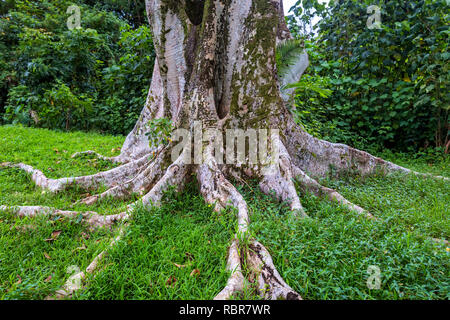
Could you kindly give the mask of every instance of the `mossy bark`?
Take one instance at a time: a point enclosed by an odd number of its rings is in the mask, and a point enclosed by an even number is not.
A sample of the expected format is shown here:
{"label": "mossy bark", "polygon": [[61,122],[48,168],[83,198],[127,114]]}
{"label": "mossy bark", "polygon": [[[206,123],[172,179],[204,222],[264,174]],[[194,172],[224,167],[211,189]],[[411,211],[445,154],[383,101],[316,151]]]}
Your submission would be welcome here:
{"label": "mossy bark", "polygon": [[[217,295],[217,299],[231,298],[249,286],[266,299],[301,299],[299,295],[282,279],[265,247],[250,236],[248,232],[250,221],[247,203],[230,180],[244,181],[249,178],[258,179],[262,191],[289,205],[294,216],[305,216],[293,179],[297,180],[302,189],[336,202],[368,218],[376,218],[362,208],[351,203],[336,191],[322,186],[309,175],[326,176],[332,167],[336,172],[352,170],[362,174],[368,174],[379,168],[389,172],[397,171],[408,173],[412,171],[345,145],[332,143],[314,138],[295,123],[281,96],[275,56],[276,44],[291,37],[283,19],[282,0],[145,0],[157,56],[147,101],[134,129],[127,137],[119,156],[113,158],[99,157],[123,164],[112,170],[85,177],[49,179],[40,171],[24,164],[0,163],[0,167],[17,167],[29,173],[37,185],[54,193],[74,184],[89,188],[105,184],[109,189],[103,193],[81,200],[88,206],[106,197],[126,199],[133,193],[142,194],[140,201],[147,206],[158,205],[167,187],[175,186],[180,190],[188,179],[196,176],[204,199],[218,210],[231,206],[237,210],[238,230],[229,250],[228,267],[231,275],[225,288]],[[190,161],[193,155],[187,147],[174,159],[172,152],[175,145],[149,147],[146,125],[151,119],[170,118],[177,128],[186,130],[195,136],[195,124],[201,121],[203,129],[214,129],[219,133],[231,128],[245,131],[249,129],[276,129],[280,135],[270,135],[270,141],[280,148],[277,161],[268,165],[270,171],[262,165],[236,165],[217,161],[215,143],[219,136],[208,137],[207,141],[201,141],[203,163]],[[86,222],[94,226],[108,225],[130,218],[137,203],[131,203],[125,212],[101,220],[93,211],[83,214]],[[51,208],[39,207],[11,207],[1,206],[0,210],[11,210],[19,215],[49,215],[62,212]],[[92,272],[103,256],[103,251],[80,277]],[[78,213],[63,212],[71,216]],[[88,155],[97,153],[87,150]],[[66,295],[74,292],[65,290]]]}

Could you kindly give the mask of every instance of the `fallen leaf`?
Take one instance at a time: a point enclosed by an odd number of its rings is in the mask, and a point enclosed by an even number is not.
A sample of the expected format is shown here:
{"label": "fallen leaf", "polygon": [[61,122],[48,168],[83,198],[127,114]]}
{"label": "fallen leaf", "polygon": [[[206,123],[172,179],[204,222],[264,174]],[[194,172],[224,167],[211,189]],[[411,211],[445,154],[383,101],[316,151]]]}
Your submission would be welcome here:
{"label": "fallen leaf", "polygon": [[199,269],[195,269],[191,272],[190,276],[196,276],[200,275],[200,270]]}
{"label": "fallen leaf", "polygon": [[62,230],[55,230],[57,231],[53,231],[51,235],[51,237],[56,239],[62,232]]}
{"label": "fallen leaf", "polygon": [[56,240],[62,232],[61,230],[55,230],[57,231],[53,231],[51,235],[51,238],[44,240],[47,242],[52,242]]}
{"label": "fallen leaf", "polygon": [[49,259],[49,260],[53,259],[49,256],[49,253],[48,255],[45,251],[44,254],[45,258]]}
{"label": "fallen leaf", "polygon": [[174,263],[173,264],[178,268],[184,268],[187,266],[185,265],[181,265]]}

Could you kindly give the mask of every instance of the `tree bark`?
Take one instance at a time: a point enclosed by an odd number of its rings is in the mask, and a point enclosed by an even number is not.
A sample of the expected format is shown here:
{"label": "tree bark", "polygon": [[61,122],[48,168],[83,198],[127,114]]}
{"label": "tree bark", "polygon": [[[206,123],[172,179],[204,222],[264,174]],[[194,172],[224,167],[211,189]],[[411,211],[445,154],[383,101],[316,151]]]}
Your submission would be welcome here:
{"label": "tree bark", "polygon": [[[142,202],[148,206],[158,204],[165,189],[172,184],[180,189],[192,174],[196,175],[202,194],[207,202],[214,205],[217,211],[229,206],[236,207],[239,230],[229,250],[228,269],[231,274],[226,286],[216,299],[227,299],[237,295],[248,286],[265,299],[301,299],[300,295],[287,284],[276,269],[268,250],[255,239],[248,239],[250,219],[245,200],[230,181],[235,180],[257,179],[261,190],[288,204],[293,214],[299,217],[306,216],[294,183],[295,178],[303,189],[336,202],[368,218],[375,218],[362,208],[350,202],[334,190],[322,186],[311,177],[326,177],[332,167],[334,172],[353,170],[361,174],[369,174],[379,168],[389,172],[397,171],[407,173],[412,171],[345,145],[332,143],[314,138],[295,123],[280,90],[280,83],[291,80],[277,78],[276,49],[277,43],[292,38],[284,20],[282,0],[146,0],[147,12],[152,30],[157,59],[154,68],[152,81],[145,106],[134,128],[127,137],[119,156],[108,160],[123,163],[118,168],[92,176],[53,180],[46,177],[40,171],[23,164],[0,164],[22,168],[31,174],[36,184],[55,193],[72,184],[90,187],[103,183],[110,187],[105,193],[81,200],[89,205],[108,196],[124,199],[134,191],[143,194]],[[227,163],[222,142],[227,130],[236,130],[247,135],[252,130],[279,131],[278,135],[257,135],[260,140],[264,137],[278,151],[276,161],[267,162],[266,155],[259,154],[257,163],[249,162],[251,150],[246,150],[243,163]],[[196,138],[198,125],[216,134],[206,135],[207,139],[191,142],[175,153],[178,141],[173,141],[167,145],[150,146],[146,134],[148,121],[162,118],[170,119],[176,129],[183,129]],[[130,205],[127,212],[103,221],[91,212],[85,215],[94,226],[110,225],[112,221],[129,219],[135,205]],[[48,208],[34,207],[14,208],[21,215],[50,214],[57,212]],[[307,66],[307,56],[302,55],[288,77],[298,80]],[[200,147],[200,156],[191,150],[189,146]]]}

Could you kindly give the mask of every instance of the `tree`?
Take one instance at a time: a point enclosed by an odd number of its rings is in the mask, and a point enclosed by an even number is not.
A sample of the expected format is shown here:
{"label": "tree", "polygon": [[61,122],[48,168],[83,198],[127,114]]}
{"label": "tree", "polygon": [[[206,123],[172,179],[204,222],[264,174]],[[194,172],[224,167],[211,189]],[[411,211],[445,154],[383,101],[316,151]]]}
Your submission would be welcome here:
{"label": "tree", "polygon": [[[101,183],[110,188],[107,192],[81,200],[88,205],[109,196],[126,199],[131,193],[141,193],[143,206],[158,205],[167,187],[175,186],[179,191],[187,181],[196,177],[205,200],[219,210],[231,206],[237,213],[239,228],[236,236],[229,249],[228,267],[231,275],[225,288],[217,295],[216,299],[226,299],[243,290],[246,285],[254,286],[267,299],[301,299],[300,295],[292,290],[277,271],[267,249],[248,234],[248,227],[250,223],[246,201],[230,181],[258,180],[262,191],[289,205],[295,218],[306,217],[293,181],[297,179],[301,187],[317,195],[339,203],[369,219],[376,219],[369,212],[347,200],[336,191],[323,186],[311,177],[352,170],[364,175],[371,173],[379,168],[388,173],[395,172],[412,173],[409,169],[401,167],[345,145],[332,143],[314,138],[296,124],[281,96],[276,64],[276,44],[291,38],[283,14],[282,2],[278,0],[228,0],[224,1],[202,0],[146,0],[147,10],[153,33],[157,59],[146,104],[135,127],[128,136],[118,157],[107,159],[123,164],[117,168],[91,176],[53,180],[45,177],[42,172],[24,164],[3,164],[3,166],[17,167],[27,171],[38,186],[56,192],[75,184],[89,189]],[[259,154],[259,162],[223,162],[222,138],[225,133],[234,132],[249,149],[244,155],[245,161],[252,157],[252,129],[260,129],[259,139],[272,147],[269,154]],[[105,226],[129,219],[137,202],[128,206],[128,211],[117,215],[100,216],[92,212],[83,213],[84,220],[94,227]],[[153,133],[161,134],[167,131],[169,123],[186,137],[198,137],[200,125],[211,133],[206,135],[206,139],[194,140],[194,155],[190,138],[182,144],[170,139],[154,139]],[[0,207],[23,216],[50,215],[79,216],[79,213],[40,207]],[[94,271],[104,252],[85,271],[76,276],[80,278]],[[227,141],[227,160],[235,150],[234,139]],[[67,284],[63,295],[70,295],[75,289]],[[264,161],[275,153],[275,161]],[[243,263],[248,267],[244,277]],[[92,150],[80,154],[96,154]],[[243,154],[238,144],[238,156]]]}

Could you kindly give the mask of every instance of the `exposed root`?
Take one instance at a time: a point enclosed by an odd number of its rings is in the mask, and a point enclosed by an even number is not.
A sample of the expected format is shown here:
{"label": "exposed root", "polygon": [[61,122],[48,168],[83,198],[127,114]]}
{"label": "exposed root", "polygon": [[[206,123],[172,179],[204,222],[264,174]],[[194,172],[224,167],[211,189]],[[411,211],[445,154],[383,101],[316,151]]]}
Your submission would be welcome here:
{"label": "exposed root", "polygon": [[235,295],[243,291],[245,286],[246,280],[243,275],[242,272],[241,264],[238,245],[238,241],[239,240],[235,239],[230,246],[228,260],[227,265],[227,269],[231,274],[224,289],[213,299],[216,300],[229,300]]}
{"label": "exposed root", "polygon": [[[188,170],[187,166],[183,164],[181,156],[177,161],[168,168],[165,174],[157,184],[152,189],[147,195],[142,198],[142,202],[146,205],[157,205],[160,201],[163,195],[163,192],[171,185],[177,185],[179,189],[183,186]],[[81,289],[81,282],[86,279],[86,276],[95,272],[100,262],[108,252],[105,250],[98,255],[86,269],[84,272],[77,273],[69,278],[63,288],[56,292],[56,299],[62,299],[71,297],[73,293]],[[128,212],[116,216],[122,220],[128,220],[138,203],[138,202],[128,206]],[[110,248],[116,244],[120,240],[124,233],[124,229],[123,225],[120,229],[120,234],[111,243],[109,247]]]}
{"label": "exposed root", "polygon": [[333,143],[313,137],[301,128],[290,118],[284,132],[286,136],[285,142],[287,150],[293,159],[293,163],[304,171],[309,172],[317,176],[325,176],[330,172],[330,167],[338,172],[351,171],[355,171],[362,175],[367,175],[373,173],[378,169],[382,169],[386,174],[398,172],[406,174],[412,174],[422,177],[427,177],[449,181],[449,177],[437,176],[416,172],[380,158],[372,155],[364,151],[353,148],[343,144]]}
{"label": "exposed root", "polygon": [[218,166],[214,157],[209,153],[210,155],[203,164],[198,166],[197,171],[197,176],[200,187],[200,191],[206,202],[215,206],[215,210],[219,211],[229,206],[235,207],[238,211],[238,219],[239,231],[242,235],[247,232],[249,223],[248,210],[247,205],[243,197],[233,185],[227,180]]}
{"label": "exposed root", "polygon": [[131,194],[136,193],[143,195],[147,193],[151,188],[153,184],[163,173],[161,168],[161,164],[164,157],[164,154],[159,154],[157,158],[149,165],[141,168],[141,172],[131,179],[123,183],[113,187],[104,192],[100,194],[88,197],[79,201],[81,203],[88,205],[92,205],[102,199],[110,197],[116,199],[124,199],[128,198]]}
{"label": "exposed root", "polygon": [[[197,167],[197,176],[199,183],[201,192],[206,202],[215,206],[215,210],[219,211],[229,206],[235,207],[238,212],[238,230],[239,234],[247,234],[249,221],[247,204],[242,196],[230,182],[225,177],[219,168],[214,157],[213,158],[211,152],[204,164]],[[238,241],[236,237],[230,247],[227,265],[227,269],[231,274],[224,289],[213,299],[216,300],[225,300],[230,299],[235,295],[243,291],[245,286],[246,280],[242,273],[241,261],[239,252]]]}
{"label": "exposed root", "polygon": [[66,211],[60,210],[53,208],[37,206],[16,206],[14,207],[0,206],[0,211],[11,212],[20,217],[52,216],[56,216],[65,217],[73,219],[82,216],[83,221],[87,224],[92,228],[109,227],[120,221],[124,221],[128,219],[130,215],[125,212],[119,214],[106,216],[100,215],[94,212],[84,212]]}
{"label": "exposed root", "polygon": [[[138,201],[127,207],[128,211],[116,215],[102,216],[94,212],[80,212],[60,210],[53,208],[38,206],[16,206],[12,207],[0,206],[0,211],[11,212],[20,217],[53,216],[59,217],[76,218],[81,216],[83,221],[88,224],[91,228],[110,227],[120,221],[127,221],[138,203]],[[183,153],[166,171],[162,177],[141,200],[146,205],[155,205],[159,203],[162,198],[164,192],[170,185],[176,185],[179,191],[184,184],[190,167],[184,164],[185,154]],[[63,289],[56,292],[56,298],[60,299],[69,297],[76,291],[81,289],[80,284],[88,274],[92,274],[97,269],[99,262],[103,259],[106,254],[106,250],[98,255],[86,269],[84,272],[80,272],[70,277],[66,283]],[[157,177],[162,175],[161,163],[164,159],[164,155],[160,154],[152,164],[147,166],[138,176],[131,180],[122,187],[132,186],[132,190],[138,186],[147,188]],[[57,180],[47,179],[41,172],[23,164],[16,165],[6,164],[2,164],[2,166],[15,167],[19,167],[33,174],[33,180],[39,185],[45,187],[55,186]],[[129,168],[137,169],[148,163],[148,155],[138,161],[131,162],[120,169]],[[124,227],[120,227],[120,235],[111,242],[110,248],[123,236]],[[112,194],[112,190],[106,193]],[[46,299],[52,299],[51,296]]]}
{"label": "exposed root", "polygon": [[1,163],[0,167],[19,168],[30,174],[32,180],[37,186],[54,193],[61,191],[71,185],[77,185],[87,189],[103,185],[111,187],[124,182],[135,176],[143,166],[149,163],[149,157],[147,155],[139,159],[105,172],[101,172],[93,175],[77,177],[71,177],[56,179],[48,179],[41,171],[23,163],[16,164],[8,163]]}
{"label": "exposed root", "polygon": [[[232,272],[226,286],[214,299],[219,300],[229,299],[244,289],[246,284],[246,280],[242,273],[242,264],[241,259],[246,258],[249,265],[251,266],[250,273],[251,280],[257,281],[258,289],[264,298],[273,299],[300,299],[300,296],[296,293],[284,282],[274,266],[270,255],[262,245],[255,241],[253,241],[249,249],[249,254],[245,257],[239,256],[238,241],[236,237],[230,248],[227,269]],[[200,190],[206,202],[216,205],[215,209],[219,210],[228,206],[232,206],[236,208],[238,212],[238,230],[239,236],[244,237],[248,235],[249,218],[247,204],[242,196],[237,190],[223,175],[211,153],[204,163],[197,168],[197,176],[200,186]],[[251,252],[256,252],[260,258],[259,261]]]}
{"label": "exposed root", "polygon": [[291,300],[302,300],[301,296],[297,293],[288,285],[285,282],[275,267],[272,259],[267,249],[263,245],[256,241],[254,241],[249,245],[249,249],[247,253],[247,258],[248,266],[252,274],[257,278],[253,281],[256,281],[260,293],[265,299],[276,300],[280,299]]}
{"label": "exposed root", "polygon": [[294,175],[299,182],[303,188],[311,192],[315,195],[321,198],[327,198],[328,200],[336,202],[342,205],[351,211],[354,211],[370,219],[376,219],[373,215],[364,209],[352,203],[346,199],[339,193],[333,189],[325,187],[320,184],[315,180],[311,178],[304,172],[300,169],[294,166],[293,171]]}
{"label": "exposed root", "polygon": [[307,216],[302,206],[293,181],[292,166],[291,159],[287,151],[281,141],[278,141],[280,147],[279,152],[279,161],[270,165],[269,167],[263,169],[263,177],[259,185],[262,192],[268,195],[274,194],[278,200],[289,203],[291,209],[294,215],[299,215],[306,218]]}
{"label": "exposed root", "polygon": [[178,192],[182,190],[187,179],[188,174],[191,166],[185,164],[186,153],[191,151],[186,149],[179,157],[174,163],[169,166],[164,174],[147,194],[141,199],[144,206],[153,205],[159,204],[165,192],[169,186],[175,186]]}
{"label": "exposed root", "polygon": [[54,298],[59,299],[66,299],[71,297],[74,293],[82,288],[82,282],[86,280],[87,275],[93,274],[97,270],[99,263],[103,260],[107,253],[107,250],[111,248],[118,243],[118,242],[122,237],[124,233],[124,227],[121,227],[119,231],[119,235],[112,240],[108,248],[95,257],[93,261],[89,265],[84,272],[80,272],[71,276],[66,282],[63,288],[57,291],[54,297],[50,296],[45,299],[50,300]]}

